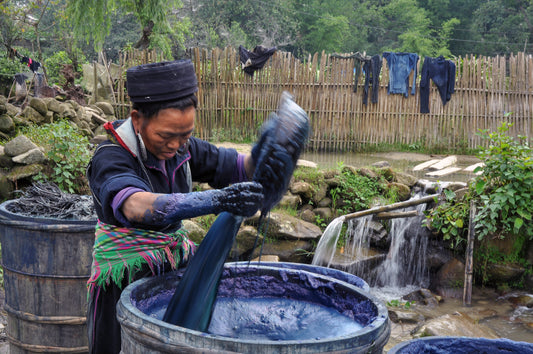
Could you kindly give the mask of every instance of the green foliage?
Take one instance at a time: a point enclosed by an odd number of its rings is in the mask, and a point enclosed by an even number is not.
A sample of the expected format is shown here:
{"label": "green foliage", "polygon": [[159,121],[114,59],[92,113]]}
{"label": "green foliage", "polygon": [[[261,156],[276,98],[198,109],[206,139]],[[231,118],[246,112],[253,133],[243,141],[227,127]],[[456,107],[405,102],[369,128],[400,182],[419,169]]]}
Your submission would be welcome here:
{"label": "green foliage", "polygon": [[407,309],[411,309],[410,308],[415,302],[408,301],[404,302],[397,299],[394,299],[387,302],[387,306],[391,307],[395,307]]}
{"label": "green foliage", "polygon": [[475,225],[475,233],[480,240],[490,235],[495,235],[503,238],[506,234],[517,235],[525,235],[528,239],[533,239],[533,205],[531,201],[533,197],[533,152],[526,138],[521,136],[516,139],[507,135],[509,128],[513,125],[505,122],[499,127],[497,132],[491,133],[484,130],[479,134],[485,139],[489,139],[489,147],[479,152],[479,157],[485,163],[484,167],[479,167],[475,172],[482,171],[481,175],[477,177],[471,182],[469,191],[463,200],[456,200],[454,192],[445,191],[445,200],[434,209],[426,212],[427,224],[442,235],[445,240],[449,240],[454,248],[459,245],[466,239],[468,225],[470,200],[475,200],[477,207],[477,212],[474,219]]}
{"label": "green foliage", "polygon": [[[331,190],[332,197],[336,199],[337,208],[339,208],[342,213],[348,213],[370,208],[375,201],[379,198],[386,189],[387,182],[383,176],[376,178],[372,178],[356,173],[348,168],[344,168],[340,176],[339,186]],[[342,205],[338,205],[340,196],[342,196]]]}
{"label": "green foliage", "polygon": [[49,160],[49,166],[35,178],[40,181],[46,180],[55,183],[59,188],[68,193],[85,194],[88,192],[87,183],[85,176],[85,169],[90,159],[91,155],[88,139],[79,132],[78,128],[67,121],[63,120],[57,122],[38,126],[29,126],[20,132],[38,145],[44,148],[45,153]]}
{"label": "green foliage", "polygon": [[11,75],[9,76],[25,71],[25,65],[21,64],[19,60],[15,59],[11,59],[6,56],[7,55],[1,54],[0,55],[0,74]]}
{"label": "green foliage", "polygon": [[46,58],[45,63],[46,68],[48,77],[48,82],[51,86],[51,84],[58,84],[63,87],[64,82],[64,78],[61,77],[61,70],[65,64],[72,64],[72,60],[69,58],[68,54],[64,51],[59,51],[50,56]]}
{"label": "green foliage", "polygon": [[443,240],[449,241],[452,248],[458,248],[466,239],[468,234],[469,214],[469,200],[456,200],[456,194],[450,190],[444,190],[444,201],[438,204],[436,208],[425,211],[426,218],[425,222],[426,226],[429,226],[443,236]]}
{"label": "green foliage", "polygon": [[480,206],[475,218],[476,226],[475,225],[476,234],[480,240],[490,234],[525,234],[529,239],[533,239],[533,202],[533,151],[527,139],[520,135],[517,140],[507,135],[509,128],[513,125],[505,122],[499,127],[497,132],[490,133],[485,130],[481,131],[481,136],[489,141],[489,147],[478,154],[486,166],[478,169],[483,172],[475,181],[475,190],[479,197]]}

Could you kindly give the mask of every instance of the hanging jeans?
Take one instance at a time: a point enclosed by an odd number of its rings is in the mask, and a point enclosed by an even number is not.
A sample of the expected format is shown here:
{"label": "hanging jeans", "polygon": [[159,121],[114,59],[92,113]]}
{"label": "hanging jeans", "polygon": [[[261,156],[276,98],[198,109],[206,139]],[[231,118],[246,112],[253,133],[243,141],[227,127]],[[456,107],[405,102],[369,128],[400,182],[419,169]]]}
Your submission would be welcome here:
{"label": "hanging jeans", "polygon": [[414,73],[411,94],[415,95],[415,85],[417,74],[417,65],[419,58],[418,54],[414,53],[405,53],[401,52],[397,53],[391,52],[384,52],[383,56],[387,61],[389,72],[388,94],[394,93],[395,94],[404,94],[407,98],[409,94],[409,75],[414,69]]}
{"label": "hanging jeans", "polygon": [[432,79],[438,89],[443,105],[444,105],[451,99],[451,95],[454,91],[456,67],[452,61],[444,59],[443,55],[437,58],[425,57],[422,69],[420,85],[420,113],[429,113],[429,103],[430,79]]}

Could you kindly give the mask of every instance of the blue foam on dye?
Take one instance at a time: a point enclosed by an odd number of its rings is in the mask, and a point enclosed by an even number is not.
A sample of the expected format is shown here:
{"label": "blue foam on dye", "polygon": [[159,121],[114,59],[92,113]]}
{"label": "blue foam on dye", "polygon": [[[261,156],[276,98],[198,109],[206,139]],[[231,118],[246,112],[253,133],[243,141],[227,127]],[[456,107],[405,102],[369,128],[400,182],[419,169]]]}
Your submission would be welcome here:
{"label": "blue foam on dye", "polygon": [[472,338],[470,337],[429,337],[408,341],[393,347],[388,354],[408,354],[412,353],[423,354],[466,354],[475,353],[498,354],[509,354],[513,353],[526,354],[533,354],[533,344],[531,343],[512,341],[504,338],[500,339]]}

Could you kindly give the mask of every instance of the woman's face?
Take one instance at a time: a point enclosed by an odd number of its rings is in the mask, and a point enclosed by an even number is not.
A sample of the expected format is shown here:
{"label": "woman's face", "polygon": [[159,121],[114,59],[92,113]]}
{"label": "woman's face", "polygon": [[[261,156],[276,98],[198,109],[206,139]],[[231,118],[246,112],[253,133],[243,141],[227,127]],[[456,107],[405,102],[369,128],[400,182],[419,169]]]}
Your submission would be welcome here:
{"label": "woman's face", "polygon": [[167,160],[175,156],[178,150],[186,144],[191,136],[194,129],[195,114],[196,109],[192,106],[182,110],[171,108],[162,110],[155,116],[150,119],[146,119],[136,110],[132,111],[131,115],[135,131],[141,134],[146,149],[161,160]]}

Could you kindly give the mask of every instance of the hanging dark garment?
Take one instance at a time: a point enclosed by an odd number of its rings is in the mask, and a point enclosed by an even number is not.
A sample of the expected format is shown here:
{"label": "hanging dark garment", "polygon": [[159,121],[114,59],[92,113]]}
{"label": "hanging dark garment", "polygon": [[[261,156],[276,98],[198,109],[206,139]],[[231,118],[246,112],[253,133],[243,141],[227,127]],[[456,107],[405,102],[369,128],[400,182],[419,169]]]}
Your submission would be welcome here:
{"label": "hanging dark garment", "polygon": [[34,60],[31,58],[25,56],[21,58],[21,63],[26,63],[32,72],[36,72],[39,68],[41,66],[40,62],[38,62]]}
{"label": "hanging dark garment", "polygon": [[405,98],[409,96],[409,75],[414,69],[414,74],[411,89],[411,94],[415,95],[415,85],[417,74],[417,65],[419,58],[418,54],[414,53],[408,53],[400,52],[396,53],[392,52],[384,52],[383,56],[387,61],[389,72],[389,81],[387,89],[388,94],[404,94]]}
{"label": "hanging dark garment", "polygon": [[381,69],[382,63],[382,58],[378,55],[373,55],[371,59],[364,62],[363,67],[363,71],[365,74],[365,82],[364,89],[363,102],[366,106],[368,102],[368,95],[370,83],[372,87],[372,94],[371,99],[372,103],[378,103],[379,83],[379,77]]}
{"label": "hanging dark garment", "polygon": [[276,47],[268,48],[260,45],[255,47],[253,51],[249,51],[241,45],[239,48],[239,55],[243,71],[249,75],[253,77],[254,72],[263,68],[263,67],[270,57],[274,54],[277,49]]}
{"label": "hanging dark garment", "polygon": [[14,75],[14,78],[17,84],[22,85],[26,84],[25,83],[25,79],[26,81],[28,78],[24,73],[18,73]]}
{"label": "hanging dark garment", "polygon": [[362,66],[365,61],[370,61],[371,57],[358,52],[355,53],[347,56],[336,54],[331,55],[331,58],[346,59],[354,59],[354,68],[355,80],[353,88],[353,92],[357,92],[357,89],[359,77],[362,71]]}
{"label": "hanging dark garment", "polygon": [[438,89],[443,105],[443,106],[451,99],[451,95],[454,91],[456,68],[455,64],[451,60],[447,60],[442,56],[437,57],[439,58],[425,57],[422,69],[420,87],[420,113],[429,113],[429,103],[430,79],[432,79]]}

